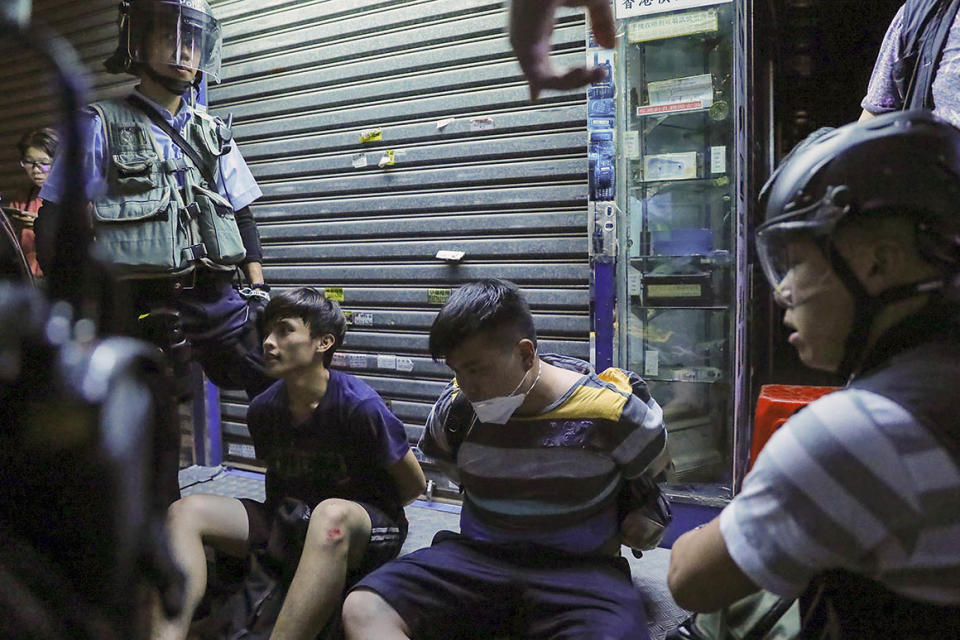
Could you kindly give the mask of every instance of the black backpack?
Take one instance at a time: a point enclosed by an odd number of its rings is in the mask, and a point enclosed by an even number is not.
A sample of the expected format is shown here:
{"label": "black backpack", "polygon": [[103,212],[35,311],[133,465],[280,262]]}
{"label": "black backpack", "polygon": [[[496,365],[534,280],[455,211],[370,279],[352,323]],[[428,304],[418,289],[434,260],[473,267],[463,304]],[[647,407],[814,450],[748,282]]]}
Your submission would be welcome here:
{"label": "black backpack", "polygon": [[904,6],[903,27],[900,36],[901,57],[894,69],[894,80],[902,100],[902,110],[921,108],[933,109],[932,87],[944,46],[960,4],[960,0],[907,0]]}

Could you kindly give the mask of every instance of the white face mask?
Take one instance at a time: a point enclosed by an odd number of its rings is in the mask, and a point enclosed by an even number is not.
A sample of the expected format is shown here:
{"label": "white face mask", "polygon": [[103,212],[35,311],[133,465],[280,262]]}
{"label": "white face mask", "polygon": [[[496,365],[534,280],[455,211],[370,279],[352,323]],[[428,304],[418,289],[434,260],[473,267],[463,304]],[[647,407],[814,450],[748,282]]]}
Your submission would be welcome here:
{"label": "white face mask", "polygon": [[511,394],[504,396],[499,396],[476,402],[471,402],[472,407],[476,414],[478,420],[483,423],[502,425],[506,423],[513,414],[523,403],[528,395],[539,381],[542,367],[538,359],[538,374],[533,384],[524,392],[520,394],[516,393],[527,377],[526,373]]}

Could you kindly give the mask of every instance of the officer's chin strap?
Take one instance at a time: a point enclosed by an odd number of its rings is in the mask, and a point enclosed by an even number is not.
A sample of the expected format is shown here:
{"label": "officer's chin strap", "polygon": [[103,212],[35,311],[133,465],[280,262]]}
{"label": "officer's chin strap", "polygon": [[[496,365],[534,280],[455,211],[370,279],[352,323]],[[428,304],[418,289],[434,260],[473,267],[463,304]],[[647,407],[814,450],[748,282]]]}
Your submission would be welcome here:
{"label": "officer's chin strap", "polygon": [[944,279],[940,277],[924,280],[895,287],[886,290],[875,296],[869,294],[846,260],[832,241],[827,240],[824,249],[834,271],[854,299],[854,315],[852,321],[852,326],[844,345],[844,355],[837,372],[848,382],[857,374],[869,354],[868,341],[871,329],[878,314],[888,305],[926,293],[941,290],[944,286]]}
{"label": "officer's chin strap", "polygon": [[[160,74],[147,64],[143,64],[139,66],[145,74],[173,95],[180,96],[194,85],[194,81],[177,80]],[[199,72],[196,77],[199,78]]]}

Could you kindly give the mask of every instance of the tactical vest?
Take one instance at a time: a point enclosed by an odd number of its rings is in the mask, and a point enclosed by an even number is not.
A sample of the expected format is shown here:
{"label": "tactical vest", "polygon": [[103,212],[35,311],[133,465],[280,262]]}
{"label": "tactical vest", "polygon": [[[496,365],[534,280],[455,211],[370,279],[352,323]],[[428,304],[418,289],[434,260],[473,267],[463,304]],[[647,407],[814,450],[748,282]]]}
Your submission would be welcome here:
{"label": "tactical vest", "polygon": [[[90,108],[101,118],[106,139],[106,194],[93,201],[93,219],[96,241],[94,249],[100,259],[113,266],[121,277],[163,277],[187,273],[200,264],[212,269],[231,271],[246,255],[231,203],[203,178],[203,173],[185,153],[182,158],[163,158],[152,131],[150,118],[125,100],[109,100],[92,104]],[[219,130],[222,124],[207,114],[194,111],[183,136],[199,153],[208,175],[218,176],[218,158],[226,152]],[[183,174],[178,185],[177,173]]]}
{"label": "tactical vest", "polygon": [[[867,390],[892,400],[904,409],[937,440],[960,466],[960,424],[957,420],[957,404],[960,397],[960,331],[950,309],[939,309],[909,319],[894,329],[884,348],[878,349],[887,359],[850,384],[851,388]],[[843,570],[832,570],[816,580],[801,598],[801,606],[808,621],[803,637],[848,638],[897,638],[910,639],[952,637],[960,627],[960,606],[943,606],[917,601],[894,592],[877,581]]]}

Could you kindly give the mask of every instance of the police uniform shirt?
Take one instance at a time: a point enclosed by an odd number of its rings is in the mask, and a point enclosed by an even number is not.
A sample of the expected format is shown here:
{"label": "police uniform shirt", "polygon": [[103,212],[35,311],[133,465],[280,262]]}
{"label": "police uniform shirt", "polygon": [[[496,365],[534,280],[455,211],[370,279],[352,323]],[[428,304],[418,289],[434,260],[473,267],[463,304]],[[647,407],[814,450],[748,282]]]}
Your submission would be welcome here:
{"label": "police uniform shirt", "polygon": [[[82,145],[82,169],[86,199],[95,200],[106,192],[107,160],[105,150],[107,146],[106,133],[98,115],[90,110],[84,110],[81,116],[83,120],[81,135]],[[229,152],[220,158],[217,191],[231,202],[236,212],[258,199],[262,193],[240,152],[237,144],[233,143]],[[62,154],[58,154],[50,173],[40,193],[41,199],[59,203],[65,189],[65,171],[63,167]],[[167,110],[138,91],[138,96],[149,104],[167,120],[173,127],[184,135],[186,126],[194,112],[185,98],[177,114],[173,115]],[[151,122],[151,130],[163,159],[184,157],[184,152],[158,127]]]}

